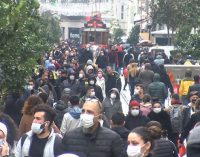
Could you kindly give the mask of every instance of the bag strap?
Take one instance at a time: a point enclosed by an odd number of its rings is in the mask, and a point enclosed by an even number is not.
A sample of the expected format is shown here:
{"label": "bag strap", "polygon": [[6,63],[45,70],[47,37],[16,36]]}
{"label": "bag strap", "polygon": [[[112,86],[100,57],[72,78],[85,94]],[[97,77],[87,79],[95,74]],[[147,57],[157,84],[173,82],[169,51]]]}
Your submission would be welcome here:
{"label": "bag strap", "polygon": [[28,135],[26,134],[24,134],[21,138],[21,148],[22,148],[25,140]]}

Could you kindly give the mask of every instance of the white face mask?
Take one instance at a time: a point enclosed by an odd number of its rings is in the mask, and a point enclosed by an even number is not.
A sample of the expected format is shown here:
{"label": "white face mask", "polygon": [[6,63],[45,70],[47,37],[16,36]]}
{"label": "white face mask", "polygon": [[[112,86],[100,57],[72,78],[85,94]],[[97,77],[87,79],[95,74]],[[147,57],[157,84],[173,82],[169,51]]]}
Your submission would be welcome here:
{"label": "white face mask", "polygon": [[139,110],[133,109],[131,111],[131,115],[134,116],[138,116],[139,114]]}
{"label": "white face mask", "polygon": [[127,153],[128,157],[143,157],[143,154],[141,152],[141,147],[139,145],[133,146],[135,145],[128,145],[127,149]]}
{"label": "white face mask", "polygon": [[94,124],[94,120],[93,122],[94,116],[95,115],[85,114],[81,114],[80,117],[81,125],[85,128],[89,128],[93,126]]}
{"label": "white face mask", "polygon": [[90,95],[92,97],[94,97],[95,96],[95,92],[93,90]]}
{"label": "white face mask", "polygon": [[70,77],[70,80],[74,80],[75,78],[75,76],[74,75],[70,75],[69,79]]}
{"label": "white face mask", "polygon": [[31,85],[29,85],[27,86],[28,90],[33,90],[33,86]]}
{"label": "white face mask", "polygon": [[156,113],[160,113],[161,112],[161,108],[153,108],[153,111]]}
{"label": "white face mask", "polygon": [[139,90],[138,89],[134,89],[134,95],[138,95],[139,94]]}
{"label": "white face mask", "polygon": [[94,80],[90,80],[89,83],[90,85],[94,85],[95,81]]}
{"label": "white face mask", "polygon": [[111,93],[110,98],[112,99],[116,99],[116,97],[117,97],[115,93]]}
{"label": "white face mask", "polygon": [[79,75],[79,78],[83,78],[83,74],[81,72]]}
{"label": "white face mask", "polygon": [[44,127],[42,127],[42,124],[36,123],[32,123],[31,128],[32,132],[36,134],[39,134],[43,131]]}

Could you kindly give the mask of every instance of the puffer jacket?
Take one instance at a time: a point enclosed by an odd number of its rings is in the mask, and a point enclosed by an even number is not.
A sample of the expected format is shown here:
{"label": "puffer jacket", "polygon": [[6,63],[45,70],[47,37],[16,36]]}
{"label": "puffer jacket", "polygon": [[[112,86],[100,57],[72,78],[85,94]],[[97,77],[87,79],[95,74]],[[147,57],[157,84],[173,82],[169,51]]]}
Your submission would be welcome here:
{"label": "puffer jacket", "polygon": [[[122,104],[120,100],[120,97],[118,89],[114,88],[113,88],[109,91],[108,96],[109,97],[106,97],[102,103],[103,107],[103,112],[107,118],[109,120],[110,120],[113,114],[117,112],[123,112],[122,109]],[[112,100],[110,97],[110,95],[112,91],[114,91],[118,94],[117,95],[116,99]]]}
{"label": "puffer jacket", "polygon": [[64,151],[66,153],[72,153],[77,155],[81,157],[123,157],[123,144],[122,140],[118,134],[107,128],[99,126],[96,131],[92,134],[84,134],[83,131],[82,127],[80,127],[72,131],[67,134],[65,134],[62,142]]}
{"label": "puffer jacket", "polygon": [[153,80],[154,80],[154,81],[148,85],[148,87],[147,91],[152,98],[158,98],[161,103],[164,104],[164,102],[168,95],[168,92],[166,87],[164,83],[160,82],[160,76],[157,72],[156,74],[155,72]]}
{"label": "puffer jacket", "polygon": [[162,138],[160,139],[158,139],[154,141],[154,146],[152,152],[152,156],[155,157],[178,157],[178,155],[175,145],[170,141],[166,139]]}

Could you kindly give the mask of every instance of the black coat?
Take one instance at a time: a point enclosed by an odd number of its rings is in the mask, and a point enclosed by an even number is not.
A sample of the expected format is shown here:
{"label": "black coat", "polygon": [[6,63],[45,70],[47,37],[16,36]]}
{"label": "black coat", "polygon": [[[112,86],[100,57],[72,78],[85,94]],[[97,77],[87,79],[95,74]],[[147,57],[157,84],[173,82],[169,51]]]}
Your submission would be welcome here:
{"label": "black coat", "polygon": [[157,121],[161,123],[163,130],[165,130],[167,134],[169,139],[172,141],[174,141],[174,138],[172,134],[172,127],[170,117],[168,113],[162,110],[161,111],[160,113],[156,113],[152,111],[148,114],[149,119],[152,121]]}
{"label": "black coat", "polygon": [[66,134],[65,134],[62,141],[63,145],[63,151],[66,153],[72,153],[77,155],[81,157],[123,157],[123,144],[121,139],[119,135],[111,130],[103,127],[99,127],[95,133],[91,135],[85,134],[83,133],[82,128],[83,127],[80,127]]}
{"label": "black coat", "polygon": [[178,154],[175,146],[171,141],[161,138],[162,139],[158,139],[154,141],[154,144],[152,152],[152,156],[155,157],[178,157]]}
{"label": "black coat", "polygon": [[141,114],[141,113],[137,116],[133,116],[129,113],[127,117],[126,118],[125,122],[125,126],[128,130],[132,130],[137,127],[144,126],[150,121],[149,118]]}

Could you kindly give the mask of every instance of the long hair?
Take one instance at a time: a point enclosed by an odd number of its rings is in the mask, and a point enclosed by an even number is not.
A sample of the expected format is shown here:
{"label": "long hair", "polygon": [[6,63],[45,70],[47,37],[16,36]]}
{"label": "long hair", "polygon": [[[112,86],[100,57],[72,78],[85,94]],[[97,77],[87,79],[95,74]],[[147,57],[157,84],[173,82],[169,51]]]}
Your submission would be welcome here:
{"label": "long hair", "polygon": [[41,98],[39,96],[35,95],[32,95],[29,97],[28,98],[25,102],[24,107],[22,109],[22,113],[25,114],[32,115],[33,114],[32,109],[39,104],[42,104],[43,102]]}

